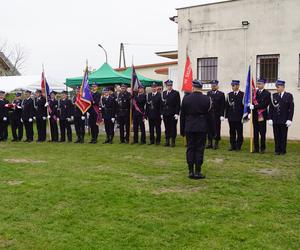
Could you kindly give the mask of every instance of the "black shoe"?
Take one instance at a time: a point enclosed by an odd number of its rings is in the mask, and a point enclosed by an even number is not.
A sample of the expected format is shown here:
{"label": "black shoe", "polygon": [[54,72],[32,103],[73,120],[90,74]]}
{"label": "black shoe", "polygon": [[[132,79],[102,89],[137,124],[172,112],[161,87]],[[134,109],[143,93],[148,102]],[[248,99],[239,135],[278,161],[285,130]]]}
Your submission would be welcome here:
{"label": "black shoe", "polygon": [[194,176],[194,179],[205,179],[206,177],[206,176],[200,173],[196,173]]}
{"label": "black shoe", "polygon": [[280,155],[286,155],[287,152],[285,151],[280,153],[282,154]]}
{"label": "black shoe", "polygon": [[18,142],[18,140],[16,139],[12,139],[11,142]]}
{"label": "black shoe", "polygon": [[229,151],[235,151],[236,149],[232,147],[227,150]]}
{"label": "black shoe", "polygon": [[260,150],[256,149],[251,153],[256,154],[254,153],[259,153],[259,151]]}
{"label": "black shoe", "polygon": [[125,144],[125,141],[120,141],[119,144]]}
{"label": "black shoe", "polygon": [[155,145],[160,145],[162,143],[160,142],[156,142]]}
{"label": "black shoe", "polygon": [[194,177],[194,167],[192,166],[188,166],[189,172],[188,178],[193,179]]}
{"label": "black shoe", "polygon": [[175,147],[175,140],[172,140],[171,145],[171,147]]}
{"label": "black shoe", "polygon": [[169,147],[170,145],[170,141],[167,139],[164,145],[165,147]]}
{"label": "black shoe", "polygon": [[280,155],[282,153],[279,152],[275,152],[275,155]]}
{"label": "black shoe", "polygon": [[154,145],[154,142],[150,142],[150,143],[147,144],[149,145]]}
{"label": "black shoe", "polygon": [[107,144],[111,141],[108,139],[107,139],[103,142],[103,144]]}
{"label": "black shoe", "polygon": [[206,149],[212,149],[214,147],[210,144],[209,143],[206,147]]}

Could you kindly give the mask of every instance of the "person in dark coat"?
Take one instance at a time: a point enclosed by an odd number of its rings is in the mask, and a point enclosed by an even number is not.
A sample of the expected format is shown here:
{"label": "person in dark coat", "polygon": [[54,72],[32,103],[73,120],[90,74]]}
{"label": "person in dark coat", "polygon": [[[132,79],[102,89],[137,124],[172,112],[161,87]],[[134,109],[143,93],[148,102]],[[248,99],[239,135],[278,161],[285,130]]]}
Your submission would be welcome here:
{"label": "person in dark coat", "polygon": [[114,126],[116,119],[116,105],[115,98],[111,95],[110,94],[110,89],[108,88],[104,88],[103,92],[103,96],[101,98],[101,108],[102,114],[104,121],[106,135],[106,139],[104,143],[105,144],[109,143],[111,144],[113,143],[114,133]]}
{"label": "person in dark coat", "polygon": [[24,125],[26,134],[26,140],[23,142],[32,142],[33,140],[34,133],[33,128],[33,120],[35,113],[34,102],[32,98],[31,97],[31,91],[27,90],[25,93],[25,98],[22,103],[22,121]]}
{"label": "person in dark coat", "polygon": [[[180,96],[179,92],[173,89],[173,81],[168,79],[165,83],[167,90],[164,91],[162,95],[161,113],[164,123],[165,129],[165,133],[166,141],[165,146],[168,146],[175,147],[175,143],[177,134],[177,123],[179,118],[180,108]],[[171,144],[170,142],[171,139]]]}
{"label": "person in dark coat", "polygon": [[156,83],[153,83],[151,87],[151,93],[148,93],[146,97],[147,97],[146,110],[146,116],[148,120],[149,124],[150,140],[149,146],[154,144],[159,145],[161,142],[161,93],[157,93],[157,87],[158,87]]}
{"label": "person in dark coat", "polygon": [[94,144],[97,143],[99,132],[99,127],[97,123],[98,113],[97,115],[96,109],[98,109],[99,111],[100,105],[100,101],[101,95],[98,90],[98,86],[95,82],[93,85],[92,83],[92,95],[93,99],[92,104],[88,111],[89,115],[89,121],[88,119],[90,130],[91,128],[91,139],[90,143]]}
{"label": "person in dark coat", "polygon": [[240,91],[239,89],[240,85],[240,81],[238,80],[233,80],[231,84],[232,85],[232,89],[233,91],[228,94],[225,106],[225,118],[227,118],[229,123],[230,133],[230,151],[234,151],[235,150],[240,151],[243,143],[243,125],[242,120],[244,108],[244,92]]}
{"label": "person in dark coat", "polygon": [[58,125],[57,123],[59,118],[58,105],[58,101],[56,98],[57,93],[55,91],[51,91],[50,95],[50,99],[49,99],[47,104],[49,115],[50,123],[51,137],[51,141],[54,142],[58,142]]}
{"label": "person in dark coat", "polygon": [[73,115],[74,107],[71,100],[69,100],[67,91],[63,91],[61,95],[62,97],[59,101],[58,105],[60,113],[59,121],[60,125],[60,131],[61,137],[60,142],[65,142],[66,140],[66,131],[67,133],[68,142],[72,142],[72,132],[71,123],[74,119]]}
{"label": "person in dark coat", "polygon": [[128,143],[129,141],[130,117],[130,110],[131,94],[127,91],[127,87],[124,83],[122,86],[121,84],[121,90],[120,92],[116,94],[117,112],[117,120],[119,125],[120,133],[120,143]]}
{"label": "person in dark coat", "polygon": [[8,108],[9,101],[5,99],[5,93],[4,91],[0,91],[0,141],[7,141],[8,137],[8,133],[9,113],[9,106]]}
{"label": "person in dark coat", "polygon": [[[256,85],[258,90],[254,90],[256,98],[253,100],[253,104],[249,106],[251,111],[252,109],[253,120],[254,142],[254,149],[253,153],[265,153],[266,145],[266,134],[267,130],[266,125],[268,117],[268,108],[270,104],[271,99],[271,95],[269,91],[265,90],[264,88],[266,81],[265,79],[258,79]],[[259,144],[259,136],[261,140]]]}
{"label": "person in dark coat", "polygon": [[221,123],[224,119],[225,103],[225,96],[223,92],[218,90],[219,86],[219,82],[218,80],[214,80],[210,82],[211,86],[211,91],[208,91],[207,95],[211,98],[212,102],[212,108],[210,112],[210,116],[211,126],[209,126],[208,135],[208,143],[207,147],[208,149],[212,148],[214,149],[218,149],[218,145],[220,140],[221,140]]}
{"label": "person in dark coat", "polygon": [[46,139],[46,123],[47,117],[46,98],[42,95],[42,91],[40,90],[36,90],[35,95],[36,99],[35,100],[35,112],[36,124],[37,128],[38,136],[37,142],[44,142]]}
{"label": "person in dark coat", "polygon": [[16,93],[15,96],[15,98],[12,103],[13,105],[11,117],[11,123],[12,135],[13,137],[12,142],[17,142],[22,140],[23,136],[23,124],[21,120],[22,120],[22,104],[21,93]]}
{"label": "person in dark coat", "polygon": [[206,177],[201,173],[201,169],[203,162],[205,147],[206,138],[209,124],[208,123],[208,115],[210,111],[211,107],[211,101],[210,97],[202,94],[203,83],[198,80],[193,80],[193,93],[186,95],[183,99],[181,108],[180,127],[180,132],[182,136],[186,136],[187,144],[186,158],[188,166],[189,174],[189,178],[202,179]]}
{"label": "person in dark coat", "polygon": [[76,104],[76,99],[78,94],[80,90],[80,87],[77,87],[76,91],[76,95],[73,97],[74,115],[74,122],[77,139],[74,143],[84,143],[85,129],[85,122],[86,118],[85,114],[83,114],[81,110]]}
{"label": "person in dark coat", "polygon": [[144,124],[145,116],[145,112],[146,98],[145,91],[143,86],[139,86],[138,91],[138,93],[134,93],[133,100],[132,110],[133,114],[133,127],[134,135],[133,144],[139,143],[138,142],[139,136],[139,128],[141,132],[141,139],[140,143],[142,144],[146,144],[146,140],[145,123]]}
{"label": "person in dark coat", "polygon": [[285,81],[279,80],[276,83],[277,93],[272,94],[271,102],[269,110],[269,114],[268,121],[269,125],[273,126],[274,137],[275,143],[275,155],[285,155],[287,151],[286,150],[287,143],[288,129],[292,124],[294,112],[294,104],[293,95],[290,93],[285,91]]}

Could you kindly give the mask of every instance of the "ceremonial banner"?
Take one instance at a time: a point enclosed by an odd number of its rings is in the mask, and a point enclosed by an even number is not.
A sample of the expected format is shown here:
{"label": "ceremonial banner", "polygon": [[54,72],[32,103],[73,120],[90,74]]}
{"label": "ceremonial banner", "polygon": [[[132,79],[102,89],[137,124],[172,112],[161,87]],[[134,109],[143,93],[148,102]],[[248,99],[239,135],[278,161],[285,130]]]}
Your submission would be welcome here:
{"label": "ceremonial banner", "polygon": [[243,121],[246,122],[249,120],[250,109],[249,108],[252,103],[251,97],[252,93],[251,94],[252,89],[251,84],[251,66],[249,66],[248,74],[247,77],[245,93],[244,98],[244,108]]}
{"label": "ceremonial banner", "polygon": [[187,92],[192,92],[192,88],[193,74],[192,70],[191,63],[189,56],[187,56],[186,63],[185,67],[183,80],[182,91]]}

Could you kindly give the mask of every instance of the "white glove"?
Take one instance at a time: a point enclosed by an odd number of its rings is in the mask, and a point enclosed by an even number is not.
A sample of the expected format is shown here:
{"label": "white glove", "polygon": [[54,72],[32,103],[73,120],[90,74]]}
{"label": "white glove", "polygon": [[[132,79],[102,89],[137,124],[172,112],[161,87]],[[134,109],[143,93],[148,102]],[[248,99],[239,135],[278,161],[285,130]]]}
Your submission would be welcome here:
{"label": "white glove", "polygon": [[49,106],[49,103],[47,101],[44,106],[47,107]]}
{"label": "white glove", "polygon": [[34,121],[33,120],[32,118],[28,118],[30,119],[28,120],[30,123]]}
{"label": "white glove", "polygon": [[36,120],[36,117],[33,117],[33,120]]}
{"label": "white glove", "polygon": [[175,120],[178,120],[179,119],[179,115],[177,114],[174,115]]}
{"label": "white glove", "polygon": [[286,126],[289,127],[292,125],[292,121],[288,120],[287,119]]}
{"label": "white glove", "polygon": [[222,116],[221,115],[220,120],[221,122],[225,121],[225,118]]}
{"label": "white glove", "polygon": [[3,121],[7,121],[7,117],[3,117]]}
{"label": "white glove", "polygon": [[57,118],[57,122],[59,122],[59,118]]}
{"label": "white glove", "polygon": [[161,119],[163,119],[163,115],[161,115]]}
{"label": "white glove", "polygon": [[269,126],[273,126],[273,120],[268,120],[268,122]]}
{"label": "white glove", "polygon": [[249,106],[250,110],[254,110],[254,108],[255,108],[253,104],[250,104]]}
{"label": "white glove", "polygon": [[49,115],[46,117],[49,119],[52,117]]}
{"label": "white glove", "polygon": [[71,121],[75,120],[74,119],[74,116],[71,116]]}
{"label": "white glove", "polygon": [[71,118],[69,118],[65,119],[69,122],[71,121]]}
{"label": "white glove", "polygon": [[85,116],[82,116],[81,119],[83,122],[85,120]]}
{"label": "white glove", "polygon": [[43,121],[44,120],[48,119],[46,117],[42,117]]}
{"label": "white glove", "polygon": [[21,117],[20,121],[23,123],[23,119]]}
{"label": "white glove", "polygon": [[251,117],[251,114],[248,114],[248,118],[250,121]]}
{"label": "white glove", "polygon": [[16,106],[18,109],[22,109],[22,107],[20,106]]}
{"label": "white glove", "polygon": [[115,121],[115,118],[111,118],[112,123],[116,122]]}

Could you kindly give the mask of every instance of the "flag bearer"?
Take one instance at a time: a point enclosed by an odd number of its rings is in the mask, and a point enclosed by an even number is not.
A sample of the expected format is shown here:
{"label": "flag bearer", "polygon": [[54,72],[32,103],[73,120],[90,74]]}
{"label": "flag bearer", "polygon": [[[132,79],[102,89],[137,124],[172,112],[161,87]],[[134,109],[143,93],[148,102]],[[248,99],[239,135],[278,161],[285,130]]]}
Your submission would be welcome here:
{"label": "flag bearer", "polygon": [[95,83],[93,83],[92,86],[92,98],[93,96],[92,104],[88,111],[89,115],[89,124],[91,131],[91,138],[92,136],[90,143],[94,144],[98,142],[97,141],[99,133],[99,128],[97,123],[98,115],[96,109],[99,109],[101,95],[100,94],[98,91],[98,85]]}
{"label": "flag bearer", "polygon": [[[270,104],[271,99],[271,95],[270,92],[264,89],[266,81],[265,79],[258,79],[256,85],[258,90],[254,90],[255,94],[253,96],[253,104],[249,106],[252,111],[253,118],[254,144],[254,149],[253,153],[265,153],[266,145],[266,125],[268,117],[268,108]],[[260,137],[260,144],[259,142],[259,135]]]}
{"label": "flag bearer", "polygon": [[106,139],[104,143],[105,144],[109,143],[112,144],[114,136],[114,128],[116,113],[116,103],[114,97],[110,95],[110,91],[109,88],[104,88],[103,92],[103,96],[101,99],[101,106],[102,114],[104,121],[106,135]]}
{"label": "flag bearer", "polygon": [[8,108],[9,101],[5,99],[5,91],[0,91],[0,141],[7,141],[8,135],[8,128],[9,116],[8,118],[9,106]]}
{"label": "flag bearer", "polygon": [[207,147],[208,149],[212,148],[214,149],[218,149],[218,145],[220,140],[221,140],[221,121],[224,121],[225,100],[225,96],[223,92],[218,90],[219,88],[219,82],[218,80],[214,80],[210,82],[211,86],[211,91],[208,91],[207,95],[211,98],[212,102],[212,108],[210,112],[211,122],[211,126],[209,126],[208,133],[208,143]]}
{"label": "flag bearer", "polygon": [[208,123],[208,115],[211,108],[211,101],[210,97],[202,94],[203,83],[198,80],[193,80],[193,93],[187,95],[183,98],[181,110],[180,125],[180,132],[182,136],[186,136],[187,141],[187,145],[186,158],[188,166],[189,174],[189,178],[202,179],[206,177],[201,173],[201,167],[202,167],[205,148],[205,143],[209,124]]}
{"label": "flag bearer", "polygon": [[158,93],[157,88],[158,87],[156,83],[153,83],[151,87],[151,93],[148,93],[147,97],[146,110],[146,114],[149,124],[150,137],[150,141],[149,145],[153,145],[154,144],[159,145],[161,142],[161,93]]}
{"label": "flag bearer", "polygon": [[38,134],[38,138],[37,142],[44,142],[46,139],[46,123],[47,117],[46,98],[42,95],[42,91],[40,90],[36,90],[35,95],[36,99],[35,102],[35,113],[37,130]]}
{"label": "flag bearer", "polygon": [[57,124],[59,116],[58,109],[58,101],[56,98],[57,93],[55,91],[51,91],[50,96],[50,98],[48,102],[48,108],[50,119],[51,138],[52,142],[58,142],[58,126]]}
{"label": "flag bearer", "polygon": [[141,84],[138,88],[138,92],[134,93],[133,102],[133,129],[134,133],[133,144],[134,144],[138,143],[139,139],[139,129],[141,132],[141,139],[140,144],[146,144],[146,140],[145,123],[144,124],[145,117],[145,113],[146,97],[144,88]]}
{"label": "flag bearer", "polygon": [[86,117],[79,108],[76,104],[76,99],[78,94],[80,90],[80,87],[77,87],[76,90],[76,96],[73,97],[74,113],[74,122],[77,139],[75,142],[76,143],[84,143],[85,129],[85,123]]}
{"label": "flag bearer", "polygon": [[26,138],[25,142],[32,142],[33,140],[34,133],[33,128],[33,118],[35,113],[34,102],[32,98],[31,97],[31,92],[32,91],[28,90],[25,93],[25,98],[22,103],[22,121],[24,125],[26,134]]}
{"label": "flag bearer", "polygon": [[12,140],[13,142],[17,142],[22,140],[23,136],[23,123],[21,122],[22,116],[22,104],[21,93],[16,93],[15,96],[15,98],[12,103],[13,105],[13,110],[11,116],[11,126],[13,139]]}
{"label": "flag bearer", "polygon": [[165,127],[165,133],[166,141],[165,146],[168,146],[175,147],[175,142],[177,134],[177,123],[179,118],[180,106],[180,96],[179,92],[173,89],[173,82],[172,80],[168,80],[164,82],[168,90],[163,91],[162,95],[162,99],[161,114],[162,115]]}
{"label": "flag bearer", "polygon": [[62,95],[62,97],[59,101],[59,105],[58,105],[60,113],[59,122],[60,120],[60,129],[61,137],[60,142],[65,142],[66,138],[66,133],[67,131],[68,142],[72,142],[72,133],[71,124],[74,119],[73,114],[74,108],[71,100],[69,100],[67,91],[63,91],[61,95]]}
{"label": "flag bearer", "polygon": [[242,120],[244,108],[243,100],[244,98],[244,92],[243,92],[239,90],[240,86],[240,81],[238,80],[233,80],[231,84],[232,85],[232,89],[233,91],[228,94],[225,106],[225,117],[228,118],[229,125],[230,131],[230,145],[231,145],[229,150],[232,151],[237,150],[237,151],[241,150],[241,149],[243,142],[243,125]]}
{"label": "flag bearer", "polygon": [[293,117],[294,113],[294,102],[292,94],[285,91],[285,81],[279,80],[276,83],[277,93],[274,93],[271,97],[271,102],[269,110],[269,122],[268,120],[269,125],[273,126],[274,137],[275,143],[275,155],[285,155],[286,153],[287,137],[288,133],[288,129],[292,124]]}

